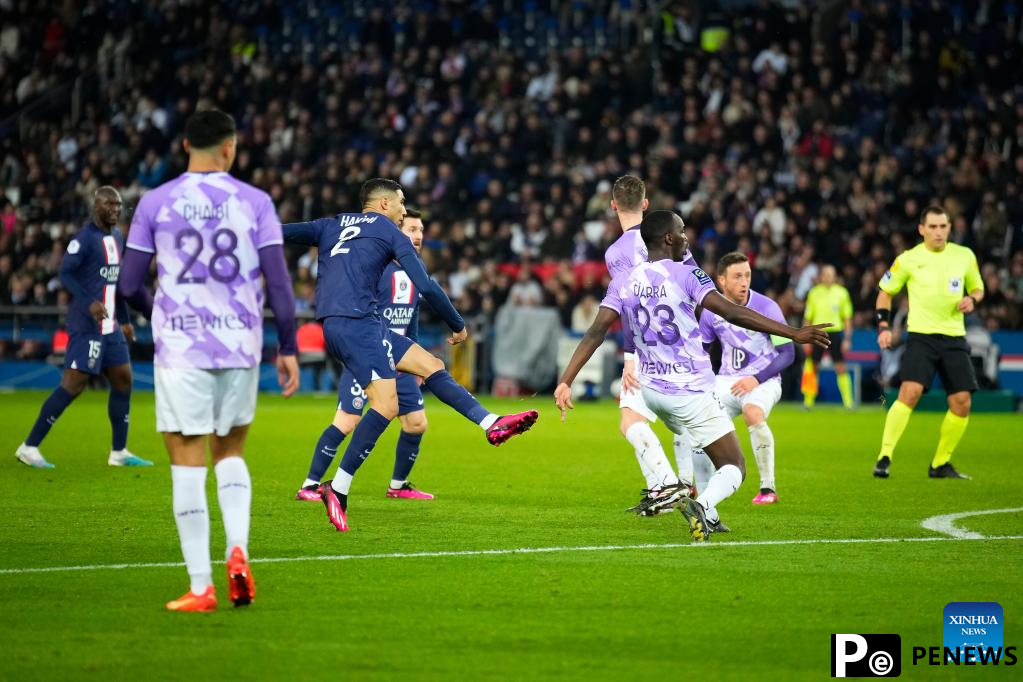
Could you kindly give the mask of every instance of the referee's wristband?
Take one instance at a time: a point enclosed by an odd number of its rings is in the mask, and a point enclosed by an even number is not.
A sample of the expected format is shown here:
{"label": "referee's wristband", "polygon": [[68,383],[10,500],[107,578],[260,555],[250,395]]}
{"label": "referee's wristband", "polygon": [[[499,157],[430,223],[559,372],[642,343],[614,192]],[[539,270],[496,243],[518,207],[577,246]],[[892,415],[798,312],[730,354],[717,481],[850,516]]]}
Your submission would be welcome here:
{"label": "referee's wristband", "polygon": [[891,313],[890,309],[879,308],[875,310],[875,318],[877,329],[882,330],[890,327]]}

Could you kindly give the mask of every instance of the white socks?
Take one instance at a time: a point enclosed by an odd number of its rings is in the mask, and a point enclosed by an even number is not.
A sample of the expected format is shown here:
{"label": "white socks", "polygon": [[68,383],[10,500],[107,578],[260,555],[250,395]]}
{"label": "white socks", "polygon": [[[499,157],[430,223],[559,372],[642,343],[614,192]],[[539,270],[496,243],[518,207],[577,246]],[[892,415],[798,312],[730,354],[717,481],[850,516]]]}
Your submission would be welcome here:
{"label": "white socks", "polygon": [[647,483],[649,489],[678,482],[678,478],[667,459],[661,444],[648,423],[640,422],[633,425],[627,429],[625,436],[629,443],[634,447],[637,459]]}
{"label": "white socks", "polygon": [[719,503],[734,493],[742,482],[742,474],[737,466],[728,463],[715,472],[696,501],[701,504],[708,510],[715,508]]}
{"label": "white socks", "polygon": [[320,482],[312,479],[306,478],[301,487],[306,488],[312,486],[318,486]]}
{"label": "white socks", "polygon": [[205,487],[207,468],[172,465],[173,510],[179,535],[182,552],[190,578],[190,591],[194,594],[203,594],[212,583],[212,573],[209,544],[209,515]]}
{"label": "white socks", "polygon": [[247,559],[250,524],[250,514],[252,494],[251,479],[244,459],[237,455],[223,458],[214,467],[217,483],[219,505],[222,513],[226,537],[226,545],[225,558],[229,558],[231,549],[236,546],[241,547]]}
{"label": "white socks", "polygon": [[485,431],[489,429],[500,418],[497,414],[489,413],[478,425]]}
{"label": "white socks", "polygon": [[694,480],[694,462],[692,449],[690,446],[690,439],[686,430],[685,435],[675,435],[673,441],[674,454],[677,466],[677,474],[680,481],[686,484],[692,484]]}
{"label": "white socks", "polygon": [[775,490],[774,474],[774,452],[775,446],[773,434],[766,421],[755,426],[749,427],[749,431],[752,447],[760,476],[760,487]]}
{"label": "white socks", "polygon": [[336,474],[332,480],[331,487],[336,493],[348,496],[353,480],[353,475],[348,473],[341,469],[339,464]]}

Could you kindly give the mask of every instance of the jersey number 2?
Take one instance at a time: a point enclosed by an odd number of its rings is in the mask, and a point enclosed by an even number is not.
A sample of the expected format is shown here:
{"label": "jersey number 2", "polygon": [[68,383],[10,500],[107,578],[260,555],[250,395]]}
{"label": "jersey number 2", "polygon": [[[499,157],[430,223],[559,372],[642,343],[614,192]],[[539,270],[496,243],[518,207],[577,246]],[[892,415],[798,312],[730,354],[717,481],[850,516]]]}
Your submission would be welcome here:
{"label": "jersey number 2", "polygon": [[351,248],[343,246],[345,242],[358,236],[361,232],[361,228],[356,226],[349,226],[342,231],[339,236],[338,241],[331,251],[330,256],[332,257],[341,254],[345,254],[349,252]]}

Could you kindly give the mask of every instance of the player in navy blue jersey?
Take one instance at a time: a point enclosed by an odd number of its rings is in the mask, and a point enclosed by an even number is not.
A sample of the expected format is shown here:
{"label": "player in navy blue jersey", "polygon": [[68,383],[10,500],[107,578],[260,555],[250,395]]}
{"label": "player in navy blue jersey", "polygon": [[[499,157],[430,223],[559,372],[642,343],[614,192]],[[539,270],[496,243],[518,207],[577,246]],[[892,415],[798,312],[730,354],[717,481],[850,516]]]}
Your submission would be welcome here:
{"label": "player in navy blue jersey", "polygon": [[93,221],[85,225],[69,243],[60,268],[60,281],[72,296],[67,311],[67,329],[69,337],[61,383],[46,400],[29,435],[16,451],[16,458],[27,465],[38,468],[54,468],[41,454],[38,447],[67,406],[85,389],[91,375],[103,374],[110,383],[108,410],[113,435],[108,464],[112,466],[151,466],[152,462],[136,457],[126,449],[132,381],[128,342],[134,341],[134,329],[130,323],[126,302],[115,295],[124,243],[123,234],[116,228],[123,206],[122,198],[114,187],[105,186],[96,190],[92,211]]}
{"label": "player in navy blue jersey", "polygon": [[322,321],[327,349],[348,368],[365,391],[370,408],[353,431],[335,478],[319,486],[330,520],[339,531],[347,531],[347,498],[353,476],[399,409],[395,377],[398,370],[424,378],[424,384],[435,396],[484,429],[488,441],[495,446],[529,429],[539,416],[535,410],[501,417],[488,411],[445,370],[443,362],[408,338],[390,330],[381,318],[378,306],[378,283],[387,265],[396,259],[411,281],[453,332],[447,342],[457,344],[468,338],[465,323],[440,286],[429,278],[410,240],[397,228],[406,213],[402,186],[390,179],[372,179],[363,184],[359,194],[363,213],[352,213],[284,226],[284,240],[318,248],[318,268],[316,302],[317,319]]}
{"label": "player in navy blue jersey", "polygon": [[[398,401],[398,417],[401,429],[396,448],[394,470],[386,495],[391,498],[412,499],[434,499],[431,494],[416,489],[407,479],[416,461],[427,426],[423,397],[419,384],[423,379],[400,371],[396,378]],[[320,481],[334,459],[338,445],[357,426],[365,407],[366,393],[347,367],[342,374],[338,384],[338,407],[333,421],[322,434],[314,452],[306,480],[296,494],[296,500],[320,502],[321,498],[319,487]],[[385,269],[378,286],[378,304],[386,326],[392,331],[418,343],[418,311],[420,295],[418,290],[398,264],[392,261]],[[412,242],[417,252],[421,252],[424,230],[421,212],[408,207],[400,229]]]}

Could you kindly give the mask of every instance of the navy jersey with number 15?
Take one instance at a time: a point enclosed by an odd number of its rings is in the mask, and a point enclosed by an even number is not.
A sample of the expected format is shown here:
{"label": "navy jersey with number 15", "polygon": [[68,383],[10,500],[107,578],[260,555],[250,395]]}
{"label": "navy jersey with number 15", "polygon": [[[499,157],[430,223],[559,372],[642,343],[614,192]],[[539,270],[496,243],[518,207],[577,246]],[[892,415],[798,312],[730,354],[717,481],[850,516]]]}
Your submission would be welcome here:
{"label": "navy jersey with number 15", "polygon": [[441,288],[427,274],[409,238],[386,216],[373,212],[363,213],[349,213],[307,222],[284,224],[283,231],[285,241],[318,247],[318,269],[316,299],[317,320],[333,317],[361,318],[380,315],[380,279],[391,262],[397,260],[408,277],[454,332],[464,329],[464,321]]}

